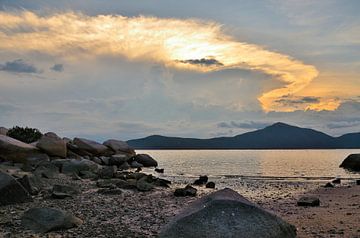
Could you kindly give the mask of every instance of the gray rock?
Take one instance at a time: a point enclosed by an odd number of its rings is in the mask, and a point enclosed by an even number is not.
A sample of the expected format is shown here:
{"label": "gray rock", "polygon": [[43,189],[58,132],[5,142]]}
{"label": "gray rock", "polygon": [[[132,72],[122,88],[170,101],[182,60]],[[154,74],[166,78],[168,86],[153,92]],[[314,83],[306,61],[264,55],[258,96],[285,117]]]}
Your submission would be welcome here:
{"label": "gray rock", "polygon": [[67,157],[67,149],[66,142],[64,141],[54,133],[47,133],[41,137],[36,146],[40,149],[46,153],[51,156],[57,156],[63,158]]}
{"label": "gray rock", "polygon": [[215,188],[215,183],[213,182],[209,182],[206,184],[206,188]]}
{"label": "gray rock", "polygon": [[360,154],[351,154],[341,163],[340,167],[350,170],[356,171],[360,171]]}
{"label": "gray rock", "polygon": [[36,147],[22,142],[20,141],[4,135],[0,135],[0,158],[4,158],[3,159],[21,163],[25,163],[26,162],[26,158],[31,157],[35,157],[40,154],[43,154]]}
{"label": "gray rock", "polygon": [[192,197],[196,196],[197,193],[197,189],[189,185],[188,185],[184,188],[179,188],[175,190],[174,195],[174,196],[179,197],[192,196]]}
{"label": "gray rock", "polygon": [[106,141],[102,144],[110,148],[115,152],[123,152],[131,155],[135,155],[135,152],[133,148],[129,146],[126,142],[118,140],[111,139]]}
{"label": "gray rock", "polygon": [[72,197],[80,193],[78,189],[72,186],[66,185],[55,184],[53,187],[52,192],[52,197],[54,198],[63,199],[61,198]]}
{"label": "gray rock", "polygon": [[102,160],[102,164],[106,165],[110,165],[110,157],[102,156],[99,158]]}
{"label": "gray rock", "polygon": [[129,180],[124,181],[126,180],[119,180],[116,184],[116,185],[118,188],[127,189],[136,189],[137,187],[137,181],[134,179],[127,179]]}
{"label": "gray rock", "polygon": [[305,197],[301,197],[297,202],[297,205],[300,206],[319,206],[320,204],[320,202],[319,198],[311,196],[303,196]]}
{"label": "gray rock", "polygon": [[208,181],[208,176],[204,175],[205,176],[199,176],[199,179],[198,179],[194,181],[194,185],[203,185],[207,183]]}
{"label": "gray rock", "polygon": [[80,171],[79,173],[79,177],[80,175],[81,179],[86,179],[97,180],[99,176],[97,176],[99,175],[91,171],[87,171],[87,170],[85,171]]}
{"label": "gray rock", "polygon": [[30,173],[26,175],[25,175],[21,178],[17,179],[18,182],[27,190],[29,194],[33,195],[37,195],[40,191],[42,187],[42,184],[40,178]]}
{"label": "gray rock", "polygon": [[3,205],[7,205],[19,203],[30,202],[32,201],[32,198],[25,188],[11,176],[5,173],[0,171],[0,206]]}
{"label": "gray rock", "polygon": [[115,173],[116,173],[117,169],[117,167],[115,166],[103,166],[101,170],[99,172],[99,177],[103,179],[108,179],[113,178]]}
{"label": "gray rock", "polygon": [[144,166],[136,161],[132,161],[130,164],[131,168],[140,168]]}
{"label": "gray rock", "polygon": [[81,171],[82,172],[87,171],[97,174],[101,166],[97,164],[92,161],[84,159],[72,159],[62,164],[62,173],[67,174],[71,174],[75,173],[79,175]]}
{"label": "gray rock", "polygon": [[121,179],[107,179],[105,180],[98,180],[96,183],[97,187],[102,188],[114,188],[118,187],[115,185],[121,181]]}
{"label": "gray rock", "polygon": [[231,189],[223,189],[201,198],[197,200],[178,214],[173,220],[162,229],[159,236],[161,238],[193,238],[197,237],[218,238],[231,238],[236,237],[251,238],[255,237],[268,238],[292,238],[296,237],[296,230],[294,226],[284,221],[280,218],[268,212],[249,201]]}
{"label": "gray rock", "polygon": [[103,164],[101,159],[97,157],[92,157],[91,160],[92,161],[100,165],[102,165]]}
{"label": "gray rock", "polygon": [[23,170],[29,172],[34,170],[42,164],[50,161],[49,157],[45,154],[41,155],[37,155],[36,157],[30,157],[26,158],[24,163],[22,167]]}
{"label": "gray rock", "polygon": [[67,229],[81,225],[83,222],[82,220],[65,211],[60,210],[52,208],[31,208],[25,212],[21,218],[21,222],[22,226],[35,232],[40,233],[45,233],[51,231],[62,230]]}
{"label": "gray rock", "polygon": [[123,191],[121,189],[115,188],[102,188],[104,189],[99,189],[97,192],[101,194],[108,195],[119,195],[123,194]]}
{"label": "gray rock", "polygon": [[59,169],[57,166],[50,162],[46,161],[42,162],[38,165],[38,167],[32,172],[39,177],[47,178],[48,179],[52,179],[58,177],[59,173]]}
{"label": "gray rock", "polygon": [[135,161],[141,164],[145,167],[157,167],[158,165],[157,161],[150,156],[151,155],[145,154],[139,154],[134,157],[134,159]]}
{"label": "gray rock", "polygon": [[121,170],[129,170],[131,168],[128,162],[125,162],[119,166],[118,169]]}
{"label": "gray rock", "polygon": [[129,156],[125,154],[114,154],[116,155],[112,155],[109,160],[109,164],[112,165],[120,166],[121,165],[125,162],[127,162],[129,160]]}
{"label": "gray rock", "polygon": [[8,129],[4,127],[0,127],[0,135],[5,135],[6,137],[8,130]]}
{"label": "gray rock", "polygon": [[152,190],[155,186],[154,183],[153,185],[154,180],[151,175],[147,176],[144,176],[137,180],[136,186],[139,191],[143,191],[143,192]]}
{"label": "gray rock", "polygon": [[87,152],[94,155],[104,155],[108,154],[109,150],[109,148],[97,142],[83,138],[75,138],[73,142],[79,149]]}

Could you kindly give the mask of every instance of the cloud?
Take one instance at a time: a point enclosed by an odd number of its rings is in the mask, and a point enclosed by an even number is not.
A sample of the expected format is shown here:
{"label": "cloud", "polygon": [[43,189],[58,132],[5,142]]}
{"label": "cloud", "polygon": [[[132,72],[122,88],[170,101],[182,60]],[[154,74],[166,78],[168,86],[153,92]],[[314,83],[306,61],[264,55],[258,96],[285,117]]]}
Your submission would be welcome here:
{"label": "cloud", "polygon": [[209,59],[204,58],[200,59],[192,59],[179,61],[182,63],[186,63],[195,65],[206,66],[214,65],[217,66],[223,66],[223,64],[217,60],[215,59]]}
{"label": "cloud", "polygon": [[57,64],[53,65],[50,69],[57,72],[61,72],[65,69],[64,68],[63,64]]}
{"label": "cloud", "polygon": [[0,71],[4,71],[14,73],[41,73],[41,70],[37,69],[34,65],[26,63],[25,61],[21,59],[17,59],[17,60],[7,62],[4,64],[0,64]]}
{"label": "cloud", "polygon": [[270,125],[272,123],[262,122],[257,122],[253,121],[245,122],[238,122],[233,121],[229,122],[221,122],[217,124],[217,127],[222,128],[233,128],[250,129],[261,129],[266,127]]}
{"label": "cloud", "polygon": [[330,129],[335,129],[348,128],[355,127],[360,125],[360,122],[359,121],[355,122],[357,121],[353,122],[340,122],[328,123],[326,126]]}
{"label": "cloud", "polygon": [[[291,105],[279,107],[275,101],[283,96],[297,93],[309,84],[319,73],[314,66],[305,64],[287,55],[271,51],[257,45],[239,41],[224,33],[220,24],[214,22],[191,19],[183,19],[148,17],[143,16],[135,17],[127,17],[119,15],[100,15],[92,16],[71,12],[42,16],[29,11],[13,13],[0,12],[0,49],[16,53],[35,52],[59,56],[73,61],[83,57],[111,56],[116,57],[125,57],[130,60],[149,61],[162,64],[168,67],[200,72],[218,71],[232,68],[258,71],[268,74],[282,83],[280,87],[262,92],[258,99],[264,111],[290,111],[298,109]],[[314,104],[314,110],[321,110],[323,105],[319,102]]]}

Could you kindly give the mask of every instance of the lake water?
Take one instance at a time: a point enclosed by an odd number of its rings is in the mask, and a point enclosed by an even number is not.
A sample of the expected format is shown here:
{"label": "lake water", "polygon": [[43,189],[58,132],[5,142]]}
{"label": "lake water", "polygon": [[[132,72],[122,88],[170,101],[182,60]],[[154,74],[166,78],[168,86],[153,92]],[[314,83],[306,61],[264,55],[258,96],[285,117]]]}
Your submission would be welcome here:
{"label": "lake water", "polygon": [[230,178],[243,177],[247,178],[272,179],[276,178],[281,179],[291,179],[324,180],[335,177],[348,178],[360,178],[360,173],[352,173],[339,167],[342,161],[351,153],[360,153],[360,150],[138,150],[137,153],[148,153],[158,161],[160,168],[165,168],[165,176],[170,176],[177,177],[181,176],[186,177],[194,177],[200,175],[208,175],[213,177]]}

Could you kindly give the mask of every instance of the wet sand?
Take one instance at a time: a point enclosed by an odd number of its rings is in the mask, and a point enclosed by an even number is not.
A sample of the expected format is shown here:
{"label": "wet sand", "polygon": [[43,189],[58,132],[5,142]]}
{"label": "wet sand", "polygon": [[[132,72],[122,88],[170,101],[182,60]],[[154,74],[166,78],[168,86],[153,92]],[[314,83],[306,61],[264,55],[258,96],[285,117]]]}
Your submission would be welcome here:
{"label": "wet sand", "polygon": [[[213,189],[199,188],[197,197],[174,197],[173,192],[176,187],[182,187],[190,179],[185,179],[181,182],[177,181],[171,188],[158,188],[149,192],[142,192],[127,190],[121,195],[105,195],[97,193],[96,182],[88,180],[78,181],[62,175],[60,179],[49,180],[50,184],[72,184],[80,188],[82,193],[74,197],[61,200],[49,198],[49,194],[45,192],[35,198],[34,202],[0,207],[0,237],[156,237],[160,229],[176,214],[185,206],[199,197],[214,191]],[[255,203],[277,214],[294,225],[298,228],[298,237],[360,237],[360,186],[355,185],[350,180],[351,188],[344,184],[332,189],[319,188],[324,182],[268,180],[236,179],[223,181],[214,179],[218,188],[227,187],[232,188]],[[44,206],[63,209],[71,212],[85,221],[82,226],[64,231],[53,232],[43,235],[35,234],[30,231],[26,231],[21,227],[20,218],[24,211],[32,207],[46,207]],[[305,208],[296,206],[296,199],[303,194],[312,194],[320,197],[321,203],[320,207]]]}

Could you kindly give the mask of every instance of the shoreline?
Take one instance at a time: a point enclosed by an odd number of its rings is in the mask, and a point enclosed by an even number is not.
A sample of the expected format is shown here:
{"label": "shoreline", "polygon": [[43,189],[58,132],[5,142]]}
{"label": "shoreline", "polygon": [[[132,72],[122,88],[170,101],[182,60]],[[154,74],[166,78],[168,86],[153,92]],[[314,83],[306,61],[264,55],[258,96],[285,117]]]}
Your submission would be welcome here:
{"label": "shoreline", "polygon": [[[298,237],[337,237],[332,234],[342,232],[341,237],[360,237],[360,230],[349,229],[349,224],[356,225],[360,223],[360,212],[352,211],[352,215],[343,215],[349,213],[349,209],[360,208],[360,203],[352,201],[360,198],[360,186],[353,185],[350,189],[346,184],[330,189],[319,187],[323,182],[314,183],[293,181],[241,180],[229,186],[228,181],[224,183],[216,183],[216,190],[198,187],[198,195],[194,197],[173,197],[174,188],[185,186],[183,182],[174,182],[170,188],[157,188],[148,192],[141,192],[125,189],[121,195],[105,195],[97,193],[96,181],[87,180],[75,180],[62,174],[58,178],[48,180],[49,184],[71,184],[80,188],[82,193],[72,198],[67,198],[62,200],[49,198],[46,193],[36,196],[33,202],[0,207],[0,237],[7,237],[133,237],[156,237],[161,228],[176,214],[192,201],[223,187],[230,187],[251,201],[276,214],[297,227],[298,231]],[[83,225],[68,230],[52,232],[45,234],[36,234],[30,231],[25,231],[20,224],[20,217],[24,211],[31,207],[43,207],[45,206],[58,208],[70,211],[84,221]],[[319,196],[321,201],[320,207],[308,208],[296,207],[296,199],[303,194],[307,195],[311,194]],[[344,217],[348,218],[341,225],[340,221]],[[357,203],[357,207],[348,205]],[[342,212],[340,217],[338,210]]]}

